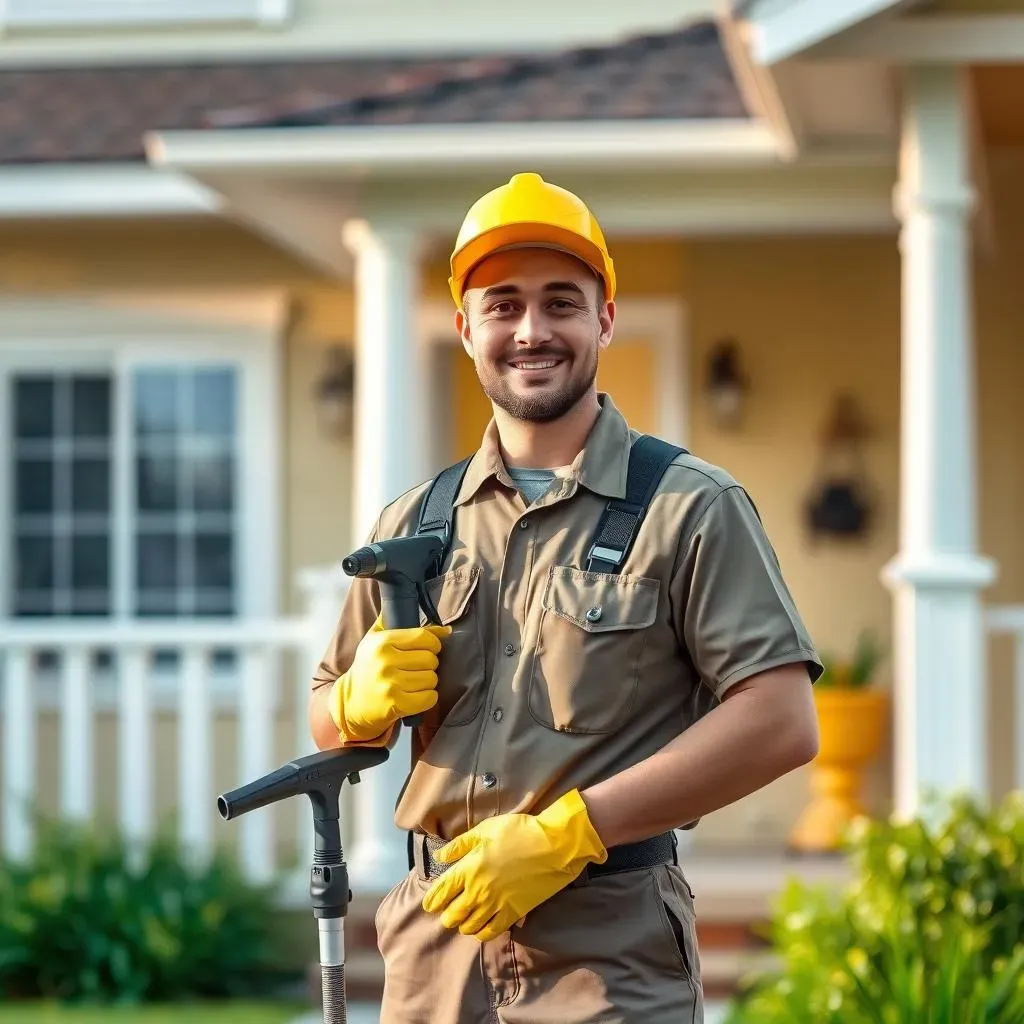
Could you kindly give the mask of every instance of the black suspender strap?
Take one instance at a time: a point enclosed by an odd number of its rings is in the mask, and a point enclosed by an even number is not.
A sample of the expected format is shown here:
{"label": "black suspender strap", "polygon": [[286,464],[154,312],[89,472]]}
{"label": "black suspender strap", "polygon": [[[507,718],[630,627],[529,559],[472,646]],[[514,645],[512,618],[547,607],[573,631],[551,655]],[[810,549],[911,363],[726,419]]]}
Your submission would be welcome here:
{"label": "black suspender strap", "polygon": [[449,550],[452,538],[452,527],[454,516],[454,506],[463,479],[473,456],[471,455],[441,471],[433,480],[422,500],[416,534],[437,533],[441,536],[443,547],[435,567],[435,575],[439,575]]}
{"label": "black suspender strap", "polygon": [[684,449],[651,435],[640,435],[631,447],[627,475],[626,494],[624,499],[610,499],[599,521],[594,541],[588,554],[586,571],[615,574],[619,572],[628,555],[645,514],[666,469]]}
{"label": "black suspender strap", "polygon": [[[628,555],[648,506],[666,469],[677,456],[686,450],[649,435],[640,435],[630,449],[625,499],[610,499],[599,521],[595,540],[588,555],[587,570],[596,572],[617,573]],[[440,574],[451,545],[455,502],[464,476],[473,456],[468,456],[460,462],[446,468],[434,478],[421,503],[417,533],[437,532],[442,538],[443,547],[434,568],[436,576]],[[410,871],[414,866],[413,844],[419,839],[411,830],[408,835],[407,853]]]}

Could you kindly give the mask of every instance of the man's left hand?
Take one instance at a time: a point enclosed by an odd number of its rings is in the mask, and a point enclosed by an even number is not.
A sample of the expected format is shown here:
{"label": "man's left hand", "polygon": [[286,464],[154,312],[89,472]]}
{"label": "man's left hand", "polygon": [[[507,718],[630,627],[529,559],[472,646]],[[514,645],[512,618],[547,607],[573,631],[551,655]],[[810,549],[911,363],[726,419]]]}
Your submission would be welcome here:
{"label": "man's left hand", "polygon": [[484,942],[496,937],[575,879],[589,862],[602,863],[608,858],[606,849],[590,821],[587,808],[578,791],[573,789],[539,814],[511,813],[488,818],[448,843],[434,855],[437,861],[451,865],[429,888],[421,904],[426,912],[439,913],[443,925]]}

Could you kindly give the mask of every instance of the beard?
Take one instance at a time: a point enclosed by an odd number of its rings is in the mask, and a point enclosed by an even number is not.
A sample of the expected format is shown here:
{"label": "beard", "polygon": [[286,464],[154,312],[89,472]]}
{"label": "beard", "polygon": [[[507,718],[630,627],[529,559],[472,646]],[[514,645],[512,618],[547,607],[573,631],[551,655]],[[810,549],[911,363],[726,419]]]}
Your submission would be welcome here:
{"label": "beard", "polygon": [[557,387],[538,388],[535,394],[518,392],[511,387],[506,377],[490,368],[484,367],[477,363],[477,373],[484,393],[494,404],[516,420],[534,423],[545,423],[557,420],[568,413],[590,390],[596,379],[598,364],[596,343],[584,363],[574,366],[569,379],[563,384]]}

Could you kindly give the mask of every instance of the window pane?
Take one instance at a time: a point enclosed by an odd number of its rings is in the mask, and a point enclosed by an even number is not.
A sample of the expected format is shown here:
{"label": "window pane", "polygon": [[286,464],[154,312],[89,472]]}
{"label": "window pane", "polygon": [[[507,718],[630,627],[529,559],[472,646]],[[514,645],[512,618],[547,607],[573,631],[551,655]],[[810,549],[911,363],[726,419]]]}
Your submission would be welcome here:
{"label": "window pane", "polygon": [[137,460],[137,510],[144,512],[172,512],[177,510],[181,503],[178,484],[178,459],[173,456],[143,456]]}
{"label": "window pane", "polygon": [[15,436],[24,439],[52,437],[54,430],[54,381],[49,378],[40,378],[20,377],[15,383],[14,393],[15,423]]}
{"label": "window pane", "polygon": [[202,436],[231,437],[235,431],[235,376],[232,369],[201,369],[193,374],[193,428],[195,433]]}
{"label": "window pane", "polygon": [[89,377],[79,376],[74,379],[72,386],[72,415],[73,433],[76,438],[97,438],[104,439],[110,437],[111,385],[107,377]]}
{"label": "window pane", "polygon": [[77,591],[73,594],[70,614],[74,616],[106,616],[110,614],[110,598],[109,591]]}
{"label": "window pane", "polygon": [[55,615],[53,591],[19,591],[14,600],[12,610],[14,615],[20,617],[49,617]]}
{"label": "window pane", "polygon": [[179,566],[177,538],[174,534],[156,533],[140,533],[137,538],[137,586],[139,590],[173,589],[179,584]]}
{"label": "window pane", "polygon": [[22,534],[16,537],[14,554],[15,568],[15,585],[18,591],[28,591],[51,590],[54,586],[54,567],[53,544],[50,536],[34,536]]}
{"label": "window pane", "polygon": [[108,459],[95,459],[79,458],[74,460],[72,467],[71,501],[74,512],[108,512],[110,507],[110,463]]}
{"label": "window pane", "polygon": [[16,373],[12,378],[15,435],[11,468],[14,549],[9,602],[14,614],[61,616],[79,614],[108,615],[111,609],[111,550],[112,422],[112,378],[106,374],[72,371],[64,373]]}
{"label": "window pane", "polygon": [[196,455],[191,459],[192,489],[193,508],[198,511],[231,511],[233,504],[233,458],[229,455]]}
{"label": "window pane", "polygon": [[16,465],[15,476],[15,490],[13,506],[16,514],[40,514],[51,513],[54,508],[54,472],[52,459],[19,458]]}
{"label": "window pane", "polygon": [[143,591],[138,593],[136,599],[136,614],[140,616],[163,617],[173,616],[177,615],[178,596],[176,591]]}
{"label": "window pane", "polygon": [[229,588],[232,583],[232,536],[227,533],[200,533],[194,537],[194,560],[197,588]]}
{"label": "window pane", "polygon": [[[233,591],[213,591],[207,590],[198,592],[195,610],[195,614],[199,616],[230,616],[235,614]],[[229,665],[234,663],[233,652],[224,652],[232,656],[224,661]]]}
{"label": "window pane", "polygon": [[109,538],[104,534],[78,534],[71,539],[71,585],[74,590],[104,590],[108,587],[110,574],[110,549]]}
{"label": "window pane", "polygon": [[136,434],[143,436],[155,436],[173,434],[178,424],[179,394],[179,377],[176,372],[163,370],[142,370],[135,375],[133,404]]}
{"label": "window pane", "polygon": [[134,377],[136,499],[137,517],[134,525],[139,615],[232,614],[235,603],[235,516],[237,504],[235,446],[237,438],[238,375],[233,367],[190,367],[146,368]]}

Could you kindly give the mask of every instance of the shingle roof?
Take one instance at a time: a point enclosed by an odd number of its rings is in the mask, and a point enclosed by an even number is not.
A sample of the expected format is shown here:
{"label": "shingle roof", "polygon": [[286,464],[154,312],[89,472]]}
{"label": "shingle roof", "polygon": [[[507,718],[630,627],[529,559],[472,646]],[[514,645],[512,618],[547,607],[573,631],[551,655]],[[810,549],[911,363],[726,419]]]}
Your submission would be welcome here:
{"label": "shingle roof", "polygon": [[606,46],[580,48],[555,54],[480,57],[378,58],[276,62],[0,71],[0,164],[143,160],[142,135],[151,130],[310,125],[355,125],[476,122],[574,121],[594,119],[738,118],[748,116],[713,22],[698,22],[666,34],[641,36]]}

